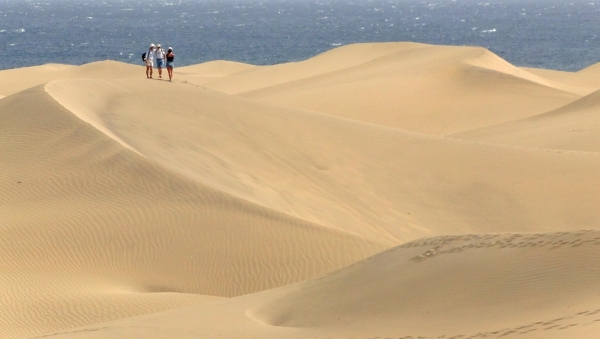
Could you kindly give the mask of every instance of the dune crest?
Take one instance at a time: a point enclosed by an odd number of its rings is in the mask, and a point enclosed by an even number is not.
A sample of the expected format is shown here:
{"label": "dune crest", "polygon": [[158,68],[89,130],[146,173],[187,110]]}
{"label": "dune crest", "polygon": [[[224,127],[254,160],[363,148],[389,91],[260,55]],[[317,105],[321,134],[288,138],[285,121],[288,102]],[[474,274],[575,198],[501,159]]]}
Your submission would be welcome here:
{"label": "dune crest", "polygon": [[79,96],[77,101],[68,100],[72,94],[68,85],[65,85],[65,81],[56,80],[46,84],[43,89],[64,107],[76,115],[81,120],[91,125],[114,140],[118,142],[125,147],[143,156],[130,145],[128,144],[106,127],[102,120],[100,113],[102,113],[102,109],[98,109],[97,111],[90,111],[85,109],[85,106],[77,105],[76,102],[86,102],[87,105],[98,105],[95,101],[99,99],[98,93],[79,93],[79,95],[86,95],[83,97]]}
{"label": "dune crest", "polygon": [[144,71],[143,66],[137,66],[114,61],[103,61],[95,62],[79,66],[56,64],[50,64],[0,71],[0,95],[6,96],[11,95],[30,88],[56,80],[62,79],[85,78],[101,79],[124,78],[138,78]]}

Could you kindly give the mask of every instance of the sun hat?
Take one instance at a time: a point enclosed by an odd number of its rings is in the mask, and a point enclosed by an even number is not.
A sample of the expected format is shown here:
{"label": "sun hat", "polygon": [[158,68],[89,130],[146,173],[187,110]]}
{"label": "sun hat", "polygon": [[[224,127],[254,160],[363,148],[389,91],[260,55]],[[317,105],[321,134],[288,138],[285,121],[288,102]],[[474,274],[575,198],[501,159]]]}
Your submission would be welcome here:
{"label": "sun hat", "polygon": [[150,47],[154,47],[156,46],[152,43],[151,45],[150,43]]}
{"label": "sun hat", "polygon": [[161,44],[157,44],[156,48],[157,47],[161,47]]}
{"label": "sun hat", "polygon": [[168,47],[168,51],[169,50],[173,51],[173,48],[172,47]]}

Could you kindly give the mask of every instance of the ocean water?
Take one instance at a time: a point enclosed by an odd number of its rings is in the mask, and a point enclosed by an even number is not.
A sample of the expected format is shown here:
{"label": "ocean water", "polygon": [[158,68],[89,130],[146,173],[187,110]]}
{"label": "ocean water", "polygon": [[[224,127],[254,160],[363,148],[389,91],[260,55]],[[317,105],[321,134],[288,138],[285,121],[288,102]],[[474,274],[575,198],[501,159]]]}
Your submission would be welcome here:
{"label": "ocean water", "polygon": [[49,63],[79,64],[108,59],[141,65],[141,55],[151,43],[160,43],[165,47],[172,46],[176,53],[176,66],[182,66],[218,59],[231,60],[261,65],[303,60],[338,46],[359,42],[407,41],[451,45],[472,45],[486,47],[515,65],[575,71],[600,61],[600,0],[288,0],[0,0],[0,70]]}

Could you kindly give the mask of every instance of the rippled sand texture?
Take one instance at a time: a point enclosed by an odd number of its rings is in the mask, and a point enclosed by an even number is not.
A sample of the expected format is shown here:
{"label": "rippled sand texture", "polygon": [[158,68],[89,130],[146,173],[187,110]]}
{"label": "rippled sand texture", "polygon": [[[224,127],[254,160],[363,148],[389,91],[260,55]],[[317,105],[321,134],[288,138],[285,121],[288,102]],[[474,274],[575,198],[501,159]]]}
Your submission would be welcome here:
{"label": "rippled sand texture", "polygon": [[47,65],[0,72],[0,338],[406,338],[597,338],[600,334],[600,104],[600,68],[596,65],[576,73],[517,68],[483,48],[436,46],[408,43],[346,45],[302,62],[269,66],[256,66],[219,61],[175,69],[175,81],[145,79],[143,67],[108,61],[79,66]]}

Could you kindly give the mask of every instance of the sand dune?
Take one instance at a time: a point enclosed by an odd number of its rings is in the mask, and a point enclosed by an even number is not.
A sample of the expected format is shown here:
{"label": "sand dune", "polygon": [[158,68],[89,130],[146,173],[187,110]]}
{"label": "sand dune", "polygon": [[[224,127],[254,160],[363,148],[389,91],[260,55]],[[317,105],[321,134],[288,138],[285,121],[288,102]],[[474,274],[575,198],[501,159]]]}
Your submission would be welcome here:
{"label": "sand dune", "polygon": [[594,152],[600,152],[600,103],[600,90],[558,109],[525,119],[457,134],[452,136],[459,138],[502,144],[541,148]]}
{"label": "sand dune", "polygon": [[[564,319],[585,311],[598,313],[599,263],[595,259],[600,243],[600,232],[589,232],[444,236],[411,242],[320,280],[303,284],[260,306],[249,310],[247,314],[257,320],[274,326],[307,328],[316,327],[335,327],[334,333],[351,335],[360,331],[363,321],[368,321],[371,329],[382,329],[375,335],[390,336],[399,335],[398,329],[402,328],[403,334],[424,335],[429,337],[465,335],[488,333],[498,330],[505,333],[541,330],[544,326],[535,323],[523,324],[523,319],[538,318],[541,322],[554,320],[555,329],[586,318],[568,320]],[[586,319],[591,324],[599,316]],[[435,323],[437,328],[432,330],[431,323]]]}
{"label": "sand dune", "polygon": [[[203,83],[205,87],[246,97],[268,103],[305,109],[387,126],[424,133],[441,134],[452,133],[526,117],[559,107],[593,91],[594,89],[563,84],[537,76],[513,66],[484,49],[468,47],[446,47],[398,43],[382,44],[350,45],[299,63],[287,64],[241,72],[214,82]],[[331,62],[332,58],[345,61],[350,55],[349,62]],[[370,58],[355,58],[356,55],[364,55]]]}
{"label": "sand dune", "polygon": [[371,44],[367,43],[341,47],[331,50],[304,61],[288,63],[264,67],[256,67],[243,72],[235,73],[233,77],[228,77],[224,79],[219,79],[205,86],[229,94],[236,94],[288,83],[354,67],[395,52],[422,48],[428,45],[413,43],[387,43]]}
{"label": "sand dune", "polygon": [[275,287],[321,275],[377,252],[386,246],[329,229],[267,209],[196,183],[152,163],[82,121],[51,98],[41,86],[3,99],[0,103],[0,192],[0,233],[0,286],[5,293],[0,301],[3,315],[0,319],[1,337],[20,337],[196,303],[208,298],[196,295],[233,296]]}
{"label": "sand dune", "polygon": [[[96,119],[96,127],[118,137],[146,158],[192,180],[271,209],[341,231],[393,246],[405,241],[443,230],[447,233],[470,233],[476,230],[499,231],[565,229],[572,217],[587,220],[586,228],[600,220],[596,206],[600,180],[590,180],[600,159],[575,154],[568,158],[556,153],[494,147],[415,134],[320,114],[272,106],[183,85],[165,86],[158,81],[145,85],[146,79],[135,81],[62,80],[46,85],[46,90],[59,102],[85,120]],[[175,103],[161,108],[161,98],[151,94],[160,91]],[[570,180],[549,184],[556,175],[563,175]],[[553,191],[563,192],[561,196],[548,196]],[[508,177],[507,172],[519,173]]]}
{"label": "sand dune", "polygon": [[36,66],[17,69],[6,70],[0,71],[0,95],[7,96],[23,90],[61,77],[61,73],[75,66],[55,64],[49,64],[41,66]]}
{"label": "sand dune", "polygon": [[0,291],[0,337],[115,338],[282,338],[475,338],[501,336],[525,338],[593,338],[600,334],[597,253],[600,218],[600,160],[595,129],[600,86],[593,81],[594,67],[575,73],[517,68],[482,48],[437,46],[408,43],[348,45],[301,62],[261,67],[220,60],[176,69],[174,82],[145,79],[143,67],[108,61],[79,66],[48,65],[0,72],[0,79],[20,79],[0,90],[0,159]]}
{"label": "sand dune", "polygon": [[[600,265],[596,259],[600,240],[599,231],[579,231],[581,232],[490,234],[434,237],[413,241],[380,254],[323,278],[243,297],[89,327],[51,336],[58,338],[169,338],[174,336],[205,337],[302,338],[484,338],[488,337],[527,338],[591,338],[600,333],[599,280]],[[219,326],[220,319],[228,319],[229,326]]]}
{"label": "sand dune", "polygon": [[138,66],[112,61],[101,61],[79,66],[52,64],[16,69],[0,71],[0,95],[7,96],[50,81],[59,79],[78,78],[91,78],[98,79],[123,78],[130,77],[139,78],[144,72],[144,66]]}

